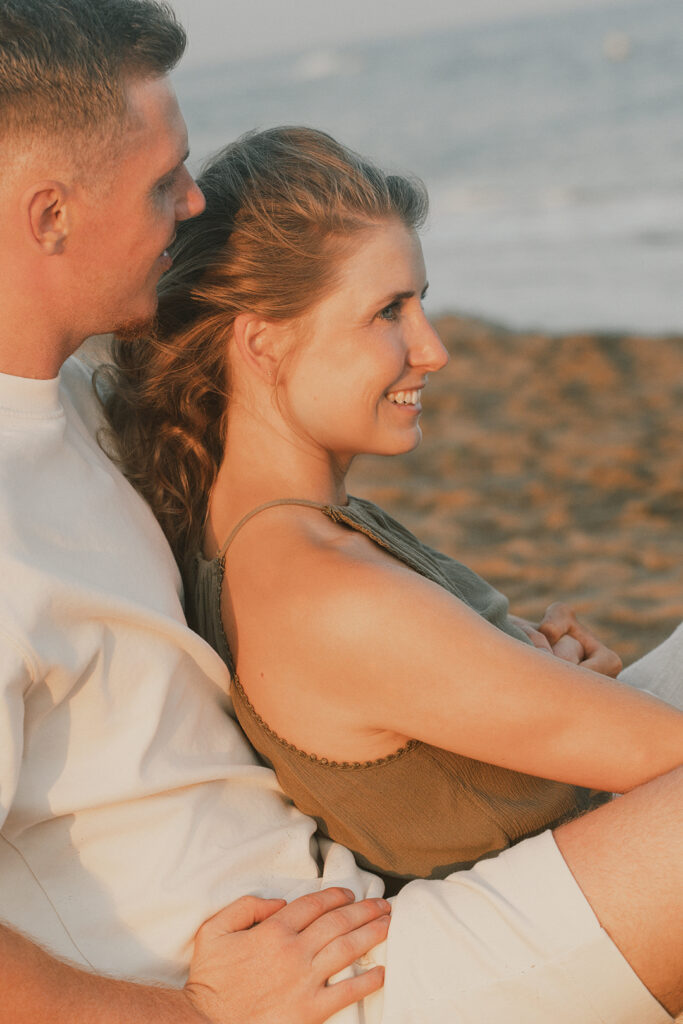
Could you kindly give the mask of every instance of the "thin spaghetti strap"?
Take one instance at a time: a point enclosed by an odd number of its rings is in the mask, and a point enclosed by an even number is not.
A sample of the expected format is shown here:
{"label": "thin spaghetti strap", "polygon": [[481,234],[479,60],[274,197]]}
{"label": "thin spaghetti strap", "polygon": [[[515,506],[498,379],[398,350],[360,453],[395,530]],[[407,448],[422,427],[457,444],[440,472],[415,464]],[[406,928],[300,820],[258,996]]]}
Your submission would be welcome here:
{"label": "thin spaghetti strap", "polygon": [[258,506],[242,517],[230,533],[227,539],[219,551],[216,557],[222,559],[225,555],[229,547],[237,534],[246,523],[252,518],[261,512],[273,507],[285,505],[295,505],[314,508],[321,510],[331,507],[328,505],[304,499],[276,499]]}

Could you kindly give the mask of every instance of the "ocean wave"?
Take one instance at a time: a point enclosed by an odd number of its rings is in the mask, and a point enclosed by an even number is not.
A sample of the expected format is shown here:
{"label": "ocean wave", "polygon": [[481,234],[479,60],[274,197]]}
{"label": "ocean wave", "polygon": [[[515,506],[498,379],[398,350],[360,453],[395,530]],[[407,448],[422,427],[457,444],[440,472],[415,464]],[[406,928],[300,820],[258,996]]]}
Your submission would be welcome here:
{"label": "ocean wave", "polygon": [[362,69],[362,62],[359,55],[322,48],[309,51],[298,56],[292,66],[292,75],[295,80],[303,82],[310,82],[338,76],[358,74]]}

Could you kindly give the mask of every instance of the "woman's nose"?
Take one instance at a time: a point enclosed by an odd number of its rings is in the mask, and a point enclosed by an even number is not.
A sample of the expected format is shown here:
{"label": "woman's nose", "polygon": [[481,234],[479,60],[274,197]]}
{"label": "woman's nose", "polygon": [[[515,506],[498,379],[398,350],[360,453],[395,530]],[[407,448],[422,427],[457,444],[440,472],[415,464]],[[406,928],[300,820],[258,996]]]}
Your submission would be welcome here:
{"label": "woman's nose", "polygon": [[409,354],[409,361],[411,365],[424,367],[428,372],[434,372],[444,367],[449,359],[449,354],[435,329],[423,313],[420,318],[420,322],[416,326],[415,335],[411,342]]}

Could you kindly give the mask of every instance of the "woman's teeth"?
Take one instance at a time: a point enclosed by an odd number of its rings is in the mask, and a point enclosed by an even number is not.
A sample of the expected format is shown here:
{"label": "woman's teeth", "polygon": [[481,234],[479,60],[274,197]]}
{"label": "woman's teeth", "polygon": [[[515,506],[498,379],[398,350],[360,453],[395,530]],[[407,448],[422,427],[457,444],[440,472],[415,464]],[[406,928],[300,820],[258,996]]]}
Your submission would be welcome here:
{"label": "woman's teeth", "polygon": [[420,390],[414,390],[410,391],[400,391],[387,394],[387,399],[394,404],[407,405],[414,405],[418,404],[420,396]]}

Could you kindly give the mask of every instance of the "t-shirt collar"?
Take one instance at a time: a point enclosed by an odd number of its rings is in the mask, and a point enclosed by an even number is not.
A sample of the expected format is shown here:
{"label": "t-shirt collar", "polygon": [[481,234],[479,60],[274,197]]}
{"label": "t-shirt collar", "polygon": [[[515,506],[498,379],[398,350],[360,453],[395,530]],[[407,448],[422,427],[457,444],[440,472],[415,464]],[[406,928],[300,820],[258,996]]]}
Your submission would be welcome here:
{"label": "t-shirt collar", "polygon": [[8,374],[0,373],[0,412],[7,412],[38,417],[54,415],[61,412],[62,408],[59,395],[59,377],[45,380],[20,377]]}

